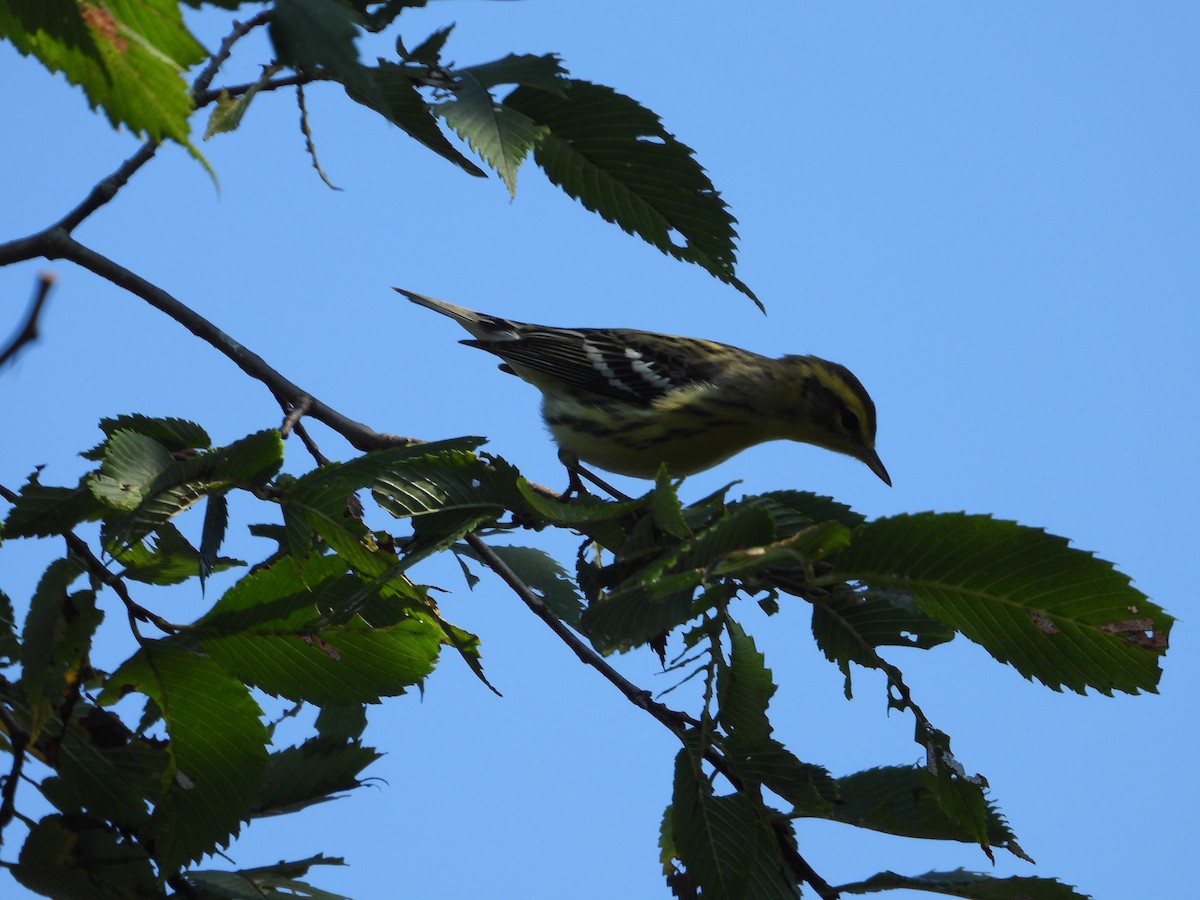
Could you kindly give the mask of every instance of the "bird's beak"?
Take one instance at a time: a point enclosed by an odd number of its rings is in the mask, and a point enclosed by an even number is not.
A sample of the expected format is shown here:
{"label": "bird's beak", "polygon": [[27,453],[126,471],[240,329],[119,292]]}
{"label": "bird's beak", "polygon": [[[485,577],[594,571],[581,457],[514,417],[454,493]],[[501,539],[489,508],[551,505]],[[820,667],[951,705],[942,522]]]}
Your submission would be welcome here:
{"label": "bird's beak", "polygon": [[877,452],[872,448],[862,448],[861,453],[858,457],[863,462],[888,486],[892,485],[890,477]]}

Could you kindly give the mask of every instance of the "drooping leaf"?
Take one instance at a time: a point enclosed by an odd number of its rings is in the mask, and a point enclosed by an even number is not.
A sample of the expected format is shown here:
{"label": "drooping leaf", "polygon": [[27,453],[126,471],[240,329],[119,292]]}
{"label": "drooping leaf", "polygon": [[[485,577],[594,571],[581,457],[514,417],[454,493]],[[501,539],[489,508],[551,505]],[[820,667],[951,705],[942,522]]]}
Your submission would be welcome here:
{"label": "drooping leaf", "polygon": [[181,72],[206,58],[206,52],[184,26],[177,0],[108,0],[104,3],[75,4],[54,0],[17,0],[0,6],[0,35],[11,41],[23,55],[34,55],[51,71],[63,73],[71,83],[82,87],[93,109],[102,109],[114,127],[124,125],[135,133],[153,139],[171,139],[188,147],[188,119],[192,109],[192,97]]}
{"label": "drooping leaf", "polygon": [[486,173],[459,151],[444,134],[439,126],[433,110],[419,91],[413,80],[415,73],[407,67],[380,60],[377,66],[366,70],[376,89],[372,92],[364,93],[346,88],[352,99],[373,109],[417,141],[470,174],[479,177],[486,177]]}
{"label": "drooping leaf", "polygon": [[140,650],[113,673],[99,700],[111,704],[131,688],[152,698],[163,718],[170,740],[166,748],[170,759],[169,778],[164,781],[150,820],[155,859],[165,875],[221,846],[226,847],[248,817],[262,784],[267,760],[267,733],[259,709],[244,684],[227,674],[215,661],[190,651],[170,639],[143,643]]}
{"label": "drooping leaf", "polygon": [[949,872],[932,871],[918,876],[905,876],[890,872],[882,872],[862,882],[838,886],[837,890],[844,894],[862,894],[903,889],[908,889],[974,900],[1091,900],[1090,896],[1077,892],[1073,887],[1051,879],[1036,877],[1017,877],[1001,878],[983,873],[975,873],[960,869]]}
{"label": "drooping leaf", "polygon": [[358,12],[338,0],[276,0],[269,26],[269,33],[279,62],[297,69],[321,69],[348,88],[376,103],[380,101],[379,90],[367,69],[361,65],[356,43],[362,18]]}
{"label": "drooping leaf", "polygon": [[34,741],[50,719],[55,704],[65,692],[76,687],[83,678],[93,635],[104,615],[96,607],[94,594],[90,590],[68,594],[68,588],[84,568],[77,559],[56,559],[42,575],[32,597],[22,633],[22,652],[21,689],[30,711],[29,738]]}
{"label": "drooping leaf", "polygon": [[17,636],[15,614],[11,599],[0,589],[0,666],[7,666],[18,660],[21,656],[22,648]]}
{"label": "drooping leaf", "polygon": [[332,799],[361,785],[357,775],[383,754],[353,741],[336,745],[318,738],[272,753],[269,759],[265,782],[255,810],[256,815],[276,815],[294,811]]}
{"label": "drooping leaf", "polygon": [[520,85],[547,91],[560,97],[565,97],[568,85],[567,74],[557,54],[536,55],[526,54],[510,54],[502,58],[481,64],[455,69],[452,74],[459,77],[469,74],[478,84],[487,89],[504,84]]}
{"label": "drooping leaf", "polygon": [[757,805],[744,793],[714,796],[706,778],[700,777],[697,762],[688,748],[677,755],[673,796],[670,813],[673,849],[686,868],[688,877],[701,888],[702,896],[711,900],[795,900],[800,894],[783,860],[775,830],[764,807]]}
{"label": "drooping leaf", "polygon": [[[578,628],[583,606],[573,582],[568,574],[557,561],[540,549],[516,546],[490,545],[493,552],[502,559],[525,584],[531,588],[554,615],[571,626]],[[479,558],[469,546],[463,545],[458,552],[475,559]]]}
{"label": "drooping leaf", "polygon": [[29,537],[44,537],[65,533],[84,521],[96,521],[107,511],[107,507],[99,501],[84,482],[74,488],[47,486],[39,485],[36,474],[22,487],[18,500],[9,513],[4,523],[3,533],[6,538]]}
{"label": "drooping leaf", "polygon": [[926,649],[951,640],[956,632],[942,621],[919,611],[904,594],[881,592],[875,595],[849,594],[833,594],[813,601],[812,631],[818,645],[827,658],[838,665],[845,677],[845,694],[850,698],[850,664],[854,662],[868,668],[878,668],[878,648],[884,646],[912,647]]}
{"label": "drooping leaf", "polygon": [[947,812],[934,789],[933,777],[923,768],[908,766],[890,766],[870,769],[835,779],[840,803],[833,807],[811,808],[798,805],[796,814],[824,818],[855,826],[905,837],[978,843],[1005,849],[1023,859],[1028,859],[1000,811],[985,799],[980,788],[973,785],[968,789],[978,797],[980,829],[972,823],[967,827]]}
{"label": "drooping leaf", "polygon": [[690,150],[663,127],[657,115],[610,88],[584,81],[564,79],[566,95],[527,86],[518,87],[505,98],[502,104],[550,130],[535,149],[535,160],[552,181],[590,210],[677,259],[696,264],[759,303],[750,288],[736,277],[735,219]]}
{"label": "drooping leaf", "polygon": [[[206,573],[201,555],[172,523],[167,523],[158,527],[153,534],[128,547],[115,546],[111,548],[113,558],[125,567],[121,574],[125,578],[149,584],[165,585],[178,584],[197,576],[203,577]],[[243,561],[224,557],[216,557],[208,563],[207,571],[223,571],[236,566],[246,565]]]}
{"label": "drooping leaf", "polygon": [[502,179],[510,195],[515,197],[518,170],[531,150],[550,131],[545,126],[539,125],[522,113],[495,101],[488,89],[471,72],[459,73],[455,88],[455,99],[439,104],[435,110]]}
{"label": "drooping leaf", "polygon": [[224,900],[293,900],[299,896],[308,900],[351,900],[347,897],[321,890],[297,879],[308,874],[310,868],[317,865],[345,866],[342,858],[318,856],[299,861],[282,861],[273,865],[232,871],[203,870],[186,872],[186,880],[205,897],[218,897]]}
{"label": "drooping leaf", "polygon": [[1133,587],[1128,578],[1092,554],[1069,547],[1066,540],[1037,529],[981,515],[924,513],[876,520],[858,529],[848,550],[834,561],[840,575],[880,588],[908,591],[919,609],[949,625],[982,646],[999,661],[1011,664],[1027,678],[1039,680],[1056,690],[1066,687],[1081,693],[1089,686],[1103,693],[1155,691],[1161,672],[1159,662],[1166,649],[1172,618]]}
{"label": "drooping leaf", "polygon": [[138,844],[123,839],[117,831],[91,819],[50,814],[33,825],[22,847],[17,864],[10,869],[18,882],[30,890],[58,900],[90,900],[157,896],[159,892],[150,861]]}
{"label": "drooping leaf", "polygon": [[105,436],[105,441],[80,455],[87,459],[103,460],[107,441],[120,431],[129,432],[151,438],[171,453],[179,453],[189,450],[208,449],[211,445],[211,439],[203,427],[191,421],[172,417],[151,417],[139,414],[132,414],[100,419],[99,426]]}
{"label": "drooping leaf", "polygon": [[752,747],[766,742],[771,737],[772,727],[767,716],[768,703],[776,691],[771,672],[765,665],[765,657],[759,652],[753,639],[737,622],[730,621],[728,628],[730,647],[729,662],[718,669],[717,695],[720,706],[718,720],[729,734],[738,736],[744,746]]}
{"label": "drooping leaf", "polygon": [[215,570],[219,562],[219,551],[224,539],[228,523],[228,504],[226,492],[218,491],[208,495],[199,553],[200,559],[200,577],[202,585],[207,576]]}

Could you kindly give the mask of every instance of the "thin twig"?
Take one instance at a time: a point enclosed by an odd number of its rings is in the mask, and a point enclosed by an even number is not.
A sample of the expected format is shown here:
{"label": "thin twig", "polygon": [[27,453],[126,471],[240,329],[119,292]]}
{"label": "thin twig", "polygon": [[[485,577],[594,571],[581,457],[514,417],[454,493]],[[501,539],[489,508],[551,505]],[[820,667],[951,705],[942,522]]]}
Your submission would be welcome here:
{"label": "thin twig", "polygon": [[303,86],[298,84],[296,93],[300,116],[300,128],[305,140],[305,147],[314,168],[323,182],[331,189],[335,191],[343,191],[340,187],[334,185],[323,169],[319,161],[308,120],[308,113]]}
{"label": "thin twig", "polygon": [[273,10],[269,8],[256,14],[244,22],[234,21],[231,32],[223,39],[217,51],[197,76],[192,86],[193,105],[198,109],[220,96],[220,91],[215,92],[209,91],[211,83],[220,67],[229,56],[235,43],[251,31],[269,21]]}
{"label": "thin twig", "polygon": [[[582,662],[595,668],[631,702],[648,713],[672,732],[681,742],[685,741],[687,729],[701,724],[686,714],[653,700],[650,693],[639,688],[619,673],[551,612],[542,601],[477,534],[466,535],[466,541],[482,561],[498,575],[517,595],[576,655]],[[785,859],[797,879],[809,884],[822,900],[838,900],[839,892],[822,878],[792,845],[785,828],[777,831],[777,840]],[[745,785],[718,749],[710,745],[705,749],[704,758],[739,791],[745,790]]]}
{"label": "thin twig", "polygon": [[22,325],[7,347],[0,354],[0,369],[15,358],[22,348],[35,342],[39,336],[39,321],[50,291],[55,282],[55,275],[47,271],[39,274],[38,282],[30,308]]}
{"label": "thin twig", "polygon": [[3,784],[0,788],[0,836],[11,821],[15,813],[15,796],[17,785],[20,780],[25,757],[25,750],[30,736],[16,721],[4,705],[0,703],[0,720],[8,737],[13,760],[9,775],[3,780]]}
{"label": "thin twig", "polygon": [[124,604],[132,620],[149,622],[167,634],[176,634],[180,629],[166,620],[151,612],[134,601],[124,581],[117,575],[109,570],[93,552],[87,543],[71,532],[64,532],[64,537],[70,550],[86,565],[89,572],[99,581],[114,591]]}
{"label": "thin twig", "polygon": [[246,374],[266,385],[279,402],[289,409],[306,397],[312,398],[308,416],[322,422],[340,434],[357,449],[365,451],[420,443],[415,439],[377,432],[365,425],[355,421],[330,408],[284,377],[261,358],[226,334],[205,318],[160,288],[60,231],[48,231],[41,236],[44,240],[43,255],[70,260],[142,299],[177,322],[231,360]]}
{"label": "thin twig", "polygon": [[682,740],[687,728],[698,724],[688,716],[653,700],[651,694],[632,683],[618,672],[553,614],[542,601],[478,535],[468,533],[466,541],[485,564],[504,580],[518,596],[575,654],[582,662],[593,667],[636,706],[646,711]]}

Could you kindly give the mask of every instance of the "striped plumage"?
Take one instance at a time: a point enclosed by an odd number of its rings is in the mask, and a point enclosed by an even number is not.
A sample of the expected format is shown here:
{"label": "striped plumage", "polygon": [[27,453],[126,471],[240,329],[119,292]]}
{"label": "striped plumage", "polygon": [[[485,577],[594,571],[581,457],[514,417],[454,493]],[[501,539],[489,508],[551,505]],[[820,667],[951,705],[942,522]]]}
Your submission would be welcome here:
{"label": "striped plumage", "polygon": [[664,462],[672,475],[686,475],[706,469],[755,444],[780,438],[801,441],[856,457],[890,485],[889,477],[874,447],[876,424],[874,404],[856,377],[846,367],[811,356],[786,356],[776,360],[721,343],[625,329],[577,329],[533,325],[495,317],[399,288],[395,289],[414,302],[457,320],[474,338],[461,342],[490,352],[504,360],[502,368],[537,386],[543,393],[543,416],[557,444],[567,455],[615,473],[652,479]]}

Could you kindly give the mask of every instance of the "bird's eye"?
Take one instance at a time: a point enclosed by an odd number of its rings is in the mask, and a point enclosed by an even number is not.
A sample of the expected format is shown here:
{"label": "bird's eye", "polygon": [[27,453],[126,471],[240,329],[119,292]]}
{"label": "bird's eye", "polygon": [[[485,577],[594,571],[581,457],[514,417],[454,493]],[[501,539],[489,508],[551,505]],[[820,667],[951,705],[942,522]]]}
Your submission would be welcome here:
{"label": "bird's eye", "polygon": [[845,432],[853,434],[857,434],[859,430],[859,421],[857,416],[851,411],[847,409],[842,409],[840,413],[840,423]]}

